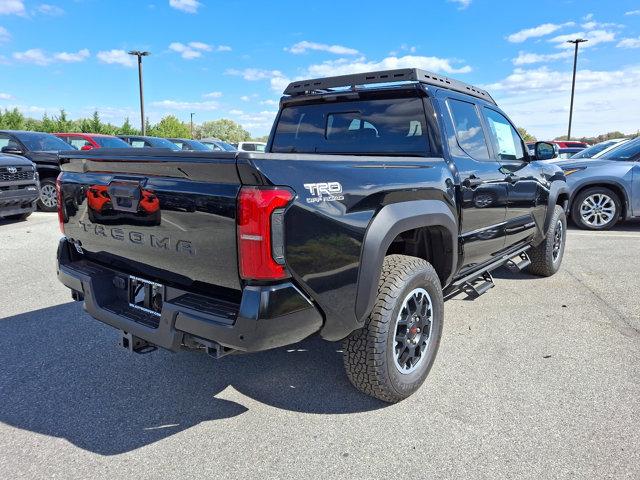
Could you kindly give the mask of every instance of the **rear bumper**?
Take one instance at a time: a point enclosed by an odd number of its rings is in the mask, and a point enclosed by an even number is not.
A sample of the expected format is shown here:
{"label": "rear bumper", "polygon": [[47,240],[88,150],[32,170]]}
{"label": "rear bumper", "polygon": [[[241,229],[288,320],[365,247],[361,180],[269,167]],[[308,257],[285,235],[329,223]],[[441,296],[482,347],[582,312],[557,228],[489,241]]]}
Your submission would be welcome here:
{"label": "rear bumper", "polygon": [[295,343],[318,331],[322,327],[323,318],[316,308],[293,284],[288,282],[271,286],[249,286],[244,288],[240,305],[166,286],[165,299],[160,317],[137,311],[128,306],[127,291],[121,285],[128,280],[128,275],[81,258],[64,237],[60,242],[58,250],[58,278],[65,286],[84,295],[84,309],[96,319],[157,346],[173,351],[179,350],[184,341],[201,339],[234,349],[248,352],[259,351]]}
{"label": "rear bumper", "polygon": [[5,216],[14,215],[31,212],[36,209],[36,202],[39,196],[39,189],[37,184],[31,184],[27,185],[20,185],[21,188],[14,190],[0,190],[0,216]]}

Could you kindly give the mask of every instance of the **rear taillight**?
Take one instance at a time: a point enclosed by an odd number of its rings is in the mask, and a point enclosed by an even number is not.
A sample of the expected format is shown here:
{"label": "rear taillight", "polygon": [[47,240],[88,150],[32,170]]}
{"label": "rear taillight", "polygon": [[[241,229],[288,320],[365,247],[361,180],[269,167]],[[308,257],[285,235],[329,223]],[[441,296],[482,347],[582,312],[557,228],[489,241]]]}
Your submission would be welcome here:
{"label": "rear taillight", "polygon": [[238,201],[237,233],[238,237],[239,271],[242,278],[248,280],[275,280],[284,278],[288,276],[284,267],[283,236],[283,228],[282,221],[284,208],[293,199],[293,195],[288,189],[276,188],[242,187],[239,194]]}
{"label": "rear taillight", "polygon": [[63,204],[62,197],[61,182],[60,178],[61,174],[57,177],[56,182],[57,208],[59,224],[60,231],[64,234],[64,221]]}

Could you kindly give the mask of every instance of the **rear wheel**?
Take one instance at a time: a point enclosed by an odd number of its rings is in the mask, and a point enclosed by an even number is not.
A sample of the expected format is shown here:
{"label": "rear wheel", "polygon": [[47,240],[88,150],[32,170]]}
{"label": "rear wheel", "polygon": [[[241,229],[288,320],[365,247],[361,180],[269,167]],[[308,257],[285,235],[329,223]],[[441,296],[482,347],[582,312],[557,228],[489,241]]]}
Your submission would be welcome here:
{"label": "rear wheel", "polygon": [[38,208],[43,211],[48,212],[53,212],[57,211],[57,200],[56,183],[54,178],[45,178],[40,181],[40,196],[37,202]]}
{"label": "rear wheel", "polygon": [[612,228],[617,222],[621,213],[621,203],[618,195],[610,189],[605,187],[592,187],[585,190],[578,195],[573,202],[572,213],[572,219],[576,225],[583,229],[596,230],[606,230]]}
{"label": "rear wheel", "polygon": [[390,255],[385,258],[378,289],[378,296],[371,314],[366,320],[363,328],[352,333],[344,342],[344,362],[348,377],[354,386],[366,394],[390,403],[395,403],[411,395],[423,384],[435,360],[442,332],[444,315],[442,289],[439,278],[431,265],[422,259],[401,255]]}

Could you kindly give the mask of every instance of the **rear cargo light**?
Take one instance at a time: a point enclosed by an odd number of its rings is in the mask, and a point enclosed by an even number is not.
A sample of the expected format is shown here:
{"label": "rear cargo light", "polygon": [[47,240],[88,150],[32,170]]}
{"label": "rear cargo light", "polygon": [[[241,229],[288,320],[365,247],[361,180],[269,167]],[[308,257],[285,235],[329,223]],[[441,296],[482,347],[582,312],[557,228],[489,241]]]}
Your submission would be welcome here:
{"label": "rear cargo light", "polygon": [[64,234],[64,219],[63,206],[61,186],[60,174],[56,180],[56,189],[57,205],[57,209],[59,224],[60,231]]}
{"label": "rear cargo light", "polygon": [[283,265],[284,261],[282,224],[282,215],[284,207],[293,199],[293,194],[287,189],[277,188],[242,187],[239,194],[238,201],[237,233],[238,237],[239,271],[242,279],[263,280],[274,280],[286,278],[287,274]]}

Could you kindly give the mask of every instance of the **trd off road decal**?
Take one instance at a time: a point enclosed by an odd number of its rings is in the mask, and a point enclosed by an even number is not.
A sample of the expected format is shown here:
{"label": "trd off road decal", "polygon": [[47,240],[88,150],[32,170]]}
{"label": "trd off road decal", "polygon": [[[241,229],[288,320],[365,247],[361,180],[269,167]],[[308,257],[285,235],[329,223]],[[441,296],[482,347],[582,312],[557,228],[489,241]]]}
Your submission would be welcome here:
{"label": "trd off road decal", "polygon": [[306,199],[307,203],[316,203],[330,201],[340,201],[344,199],[342,185],[338,182],[322,182],[320,183],[307,183],[303,185],[310,193],[312,196]]}

